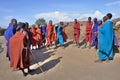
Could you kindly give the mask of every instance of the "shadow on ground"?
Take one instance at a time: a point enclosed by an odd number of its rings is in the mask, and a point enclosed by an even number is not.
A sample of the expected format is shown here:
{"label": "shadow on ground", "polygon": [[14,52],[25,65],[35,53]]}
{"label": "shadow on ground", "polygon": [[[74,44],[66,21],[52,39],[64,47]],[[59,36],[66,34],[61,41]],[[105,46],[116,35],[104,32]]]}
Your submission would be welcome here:
{"label": "shadow on ground", "polygon": [[[64,48],[70,47],[68,46],[74,43],[73,42],[73,41],[69,41],[64,44]],[[56,49],[62,46],[58,43],[57,43],[55,48],[53,49]]]}
{"label": "shadow on ground", "polygon": [[2,48],[2,44],[0,42],[0,52],[1,54],[4,50],[4,48]]}
{"label": "shadow on ground", "polygon": [[83,39],[79,44],[80,47],[85,44],[85,39]]}
{"label": "shadow on ground", "polygon": [[44,49],[31,51],[31,65],[36,64],[34,63],[42,62],[49,58],[53,55],[56,55],[54,54],[55,50],[53,51],[48,51],[47,53],[45,47]]}
{"label": "shadow on ground", "polygon": [[42,73],[41,69],[42,67],[43,72],[45,72],[53,68],[60,62],[62,57],[58,57],[58,58],[51,60],[45,63],[40,67],[39,67],[29,74],[32,75],[38,74]]}
{"label": "shadow on ground", "polygon": [[4,50],[4,48],[0,48],[0,52],[1,54]]}
{"label": "shadow on ground", "polygon": [[65,44],[64,45],[65,49],[67,47],[69,47],[69,45],[73,44],[73,41],[70,41]]}

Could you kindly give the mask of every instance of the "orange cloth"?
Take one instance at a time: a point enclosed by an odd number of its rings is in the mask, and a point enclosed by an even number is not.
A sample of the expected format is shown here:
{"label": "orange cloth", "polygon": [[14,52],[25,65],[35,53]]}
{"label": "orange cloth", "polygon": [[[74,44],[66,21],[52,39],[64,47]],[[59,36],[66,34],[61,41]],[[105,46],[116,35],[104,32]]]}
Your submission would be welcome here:
{"label": "orange cloth", "polygon": [[53,25],[49,24],[48,24],[46,29],[47,35],[47,45],[50,45],[55,39],[55,37]]}
{"label": "orange cloth", "polygon": [[36,31],[37,35],[36,33],[37,39],[37,43],[38,45],[42,45],[42,33],[40,28],[37,28]]}
{"label": "orange cloth", "polygon": [[23,49],[24,47],[25,36],[26,37],[22,32],[16,32],[16,33],[10,40],[10,54],[11,52],[10,56],[11,60],[10,61],[10,66],[14,68],[24,68],[22,69],[27,68],[28,68],[30,64],[29,51],[28,49],[26,53],[26,50]]}
{"label": "orange cloth", "polygon": [[65,28],[62,29],[62,34],[64,42],[67,42],[68,37],[66,33],[65,32]]}
{"label": "orange cloth", "polygon": [[52,33],[51,39],[51,43],[55,41],[55,33]]}
{"label": "orange cloth", "polygon": [[32,38],[31,42],[32,40],[31,44],[32,42],[32,46],[36,46],[37,42],[36,39],[37,41],[37,36],[36,29],[35,28],[31,28],[30,31],[32,36],[31,40]]}
{"label": "orange cloth", "polygon": [[73,25],[74,31],[74,41],[78,43],[79,43],[80,30],[80,23],[76,22],[78,23],[74,23],[74,27]]}
{"label": "orange cloth", "polygon": [[86,22],[86,42],[89,42],[91,45],[92,41],[92,30],[93,22],[92,21],[90,22]]}

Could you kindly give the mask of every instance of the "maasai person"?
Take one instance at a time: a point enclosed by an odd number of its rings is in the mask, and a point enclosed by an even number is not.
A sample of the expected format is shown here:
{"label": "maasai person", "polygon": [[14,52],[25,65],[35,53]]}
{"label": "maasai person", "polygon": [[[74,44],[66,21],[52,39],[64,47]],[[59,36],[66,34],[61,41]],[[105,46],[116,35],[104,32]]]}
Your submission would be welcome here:
{"label": "maasai person", "polygon": [[79,48],[79,42],[80,30],[80,24],[77,20],[76,18],[74,21],[73,30],[74,28],[74,39],[75,43]]}
{"label": "maasai person", "polygon": [[104,16],[103,18],[103,22],[106,22],[108,20],[108,16]]}
{"label": "maasai person", "polygon": [[103,24],[102,20],[99,20],[98,23],[98,28],[100,28]]}
{"label": "maasai person", "polygon": [[[55,43],[55,34],[56,33],[52,32],[51,40],[51,44],[54,45]],[[53,27],[53,32],[54,30],[54,25]],[[64,34],[64,31],[63,32]]]}
{"label": "maasai person", "polygon": [[7,54],[6,55],[10,61],[10,45],[9,41],[10,39],[16,32],[17,20],[16,19],[12,19],[11,22],[6,30],[4,34],[4,36],[7,42],[6,41],[7,50]]}
{"label": "maasai person", "polygon": [[97,18],[94,18],[94,23],[92,29],[92,46],[95,46],[95,49],[97,49],[98,41],[98,36],[97,38],[98,32],[98,23]]}
{"label": "maasai person", "polygon": [[40,25],[37,25],[36,33],[37,35],[36,34],[37,37],[37,41],[38,47],[39,49],[42,45],[42,34],[41,30]]}
{"label": "maasai person", "polygon": [[[94,62],[101,62],[106,60],[110,60],[113,59],[113,43],[114,35],[113,26],[113,22],[109,21],[111,20],[106,20],[108,21],[104,22],[103,26],[99,28],[98,35],[98,40],[99,38],[98,42],[99,40],[98,45],[98,53],[99,59]],[[110,17],[108,18],[111,19],[112,18],[112,14],[109,14]]]}
{"label": "maasai person", "polygon": [[52,43],[53,38],[52,40],[53,37],[54,29],[52,24],[52,20],[50,20],[47,26],[46,30],[46,34],[47,40],[46,38],[47,42],[47,48],[50,49],[49,47]]}
{"label": "maasai person", "polygon": [[[106,16],[103,17],[103,20],[100,20],[98,21],[98,25],[100,29],[103,26],[104,22],[106,22],[108,20],[108,17]],[[99,39],[98,39],[98,42],[99,42]],[[98,34],[99,34],[99,33]],[[98,37],[99,38],[99,37]]]}
{"label": "maasai person", "polygon": [[29,42],[27,32],[25,30],[25,24],[24,23],[20,23],[18,26],[16,34],[12,37],[11,36],[10,43],[10,54],[11,52],[10,56],[11,60],[10,61],[10,66],[14,69],[20,68],[18,69],[22,70],[24,76],[28,75],[27,74],[24,70],[26,68],[28,68],[28,72],[32,72],[31,71],[29,67],[30,65],[30,57],[29,53],[30,53],[29,48],[29,44],[28,40]]}
{"label": "maasai person", "polygon": [[45,25],[41,25],[42,37],[42,41],[45,46],[46,40],[46,26]]}
{"label": "maasai person", "polygon": [[32,40],[31,44],[32,42],[31,49],[36,49],[37,40],[36,42],[37,38],[36,34],[37,36],[36,31],[35,25],[32,25],[32,27],[30,31],[32,36]]}
{"label": "maasai person", "polygon": [[86,48],[87,43],[89,42],[89,48],[91,48],[92,38],[92,30],[93,22],[91,21],[91,17],[88,17],[88,21],[86,23],[86,36],[85,40],[86,40],[84,48]]}
{"label": "maasai person", "polygon": [[64,48],[64,41],[62,33],[62,30],[64,26],[64,23],[62,22],[60,22],[59,26],[57,28],[57,35],[59,44]]}
{"label": "maasai person", "polygon": [[[119,47],[119,46],[118,40],[115,34],[115,31],[114,34],[114,46]],[[112,23],[111,19],[111,15],[113,14],[109,13],[105,16],[107,16],[110,22],[111,21]]]}

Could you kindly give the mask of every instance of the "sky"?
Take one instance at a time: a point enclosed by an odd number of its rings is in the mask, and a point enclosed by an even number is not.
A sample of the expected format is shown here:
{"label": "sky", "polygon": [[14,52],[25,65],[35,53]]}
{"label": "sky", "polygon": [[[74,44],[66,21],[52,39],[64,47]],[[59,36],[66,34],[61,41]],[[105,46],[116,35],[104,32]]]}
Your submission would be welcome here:
{"label": "sky", "polygon": [[0,26],[3,27],[7,27],[10,22],[10,21],[12,18],[16,18],[18,21],[23,22],[27,22],[31,25],[35,23],[35,21],[39,18],[43,18],[48,22],[49,20],[53,20],[54,23],[61,21],[73,21],[75,18],[79,20],[86,20],[87,18],[87,17],[91,16],[92,18],[97,17],[98,19],[102,19],[103,16],[108,13],[112,13],[114,18],[120,17],[120,0],[0,0]]}

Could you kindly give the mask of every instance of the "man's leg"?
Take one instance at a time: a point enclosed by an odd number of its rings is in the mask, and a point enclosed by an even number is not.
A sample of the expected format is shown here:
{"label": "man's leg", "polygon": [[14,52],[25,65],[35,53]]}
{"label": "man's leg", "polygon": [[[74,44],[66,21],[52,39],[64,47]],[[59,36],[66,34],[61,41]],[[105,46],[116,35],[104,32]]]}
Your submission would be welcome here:
{"label": "man's leg", "polygon": [[78,48],[80,47],[79,42],[79,34],[80,36],[79,32],[76,36],[76,40]]}

